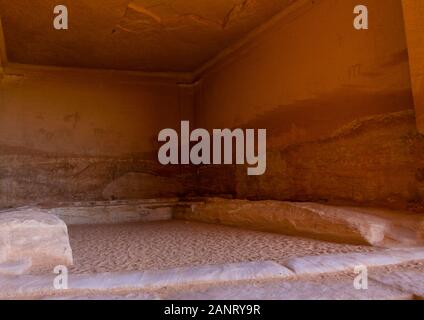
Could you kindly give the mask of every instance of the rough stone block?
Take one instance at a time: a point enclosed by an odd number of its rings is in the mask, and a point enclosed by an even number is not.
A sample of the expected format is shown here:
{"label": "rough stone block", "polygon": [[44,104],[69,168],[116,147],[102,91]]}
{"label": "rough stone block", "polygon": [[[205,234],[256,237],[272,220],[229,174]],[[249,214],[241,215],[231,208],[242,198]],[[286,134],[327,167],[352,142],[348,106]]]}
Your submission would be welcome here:
{"label": "rough stone block", "polygon": [[54,215],[47,214],[33,209],[26,209],[24,210],[8,212],[0,214],[0,229],[1,247],[0,245],[1,258],[0,263],[11,263],[21,260],[30,259],[33,266],[54,268],[53,267],[60,264],[67,265],[71,265],[73,261],[66,224]]}

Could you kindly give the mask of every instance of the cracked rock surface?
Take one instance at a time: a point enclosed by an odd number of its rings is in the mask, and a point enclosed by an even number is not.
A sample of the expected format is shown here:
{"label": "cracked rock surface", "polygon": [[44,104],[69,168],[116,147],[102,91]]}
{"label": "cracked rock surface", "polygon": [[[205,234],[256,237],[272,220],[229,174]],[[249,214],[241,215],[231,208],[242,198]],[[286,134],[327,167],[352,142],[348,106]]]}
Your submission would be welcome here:
{"label": "cracked rock surface", "polygon": [[85,0],[63,1],[69,12],[69,30],[60,33],[52,27],[53,9],[56,4],[53,0],[41,1],[24,0],[16,2],[0,0],[0,12],[4,28],[9,60],[13,62],[32,64],[149,71],[192,71],[211,58],[245,34],[266,21],[293,2],[293,0],[220,0],[208,1],[186,0]]}

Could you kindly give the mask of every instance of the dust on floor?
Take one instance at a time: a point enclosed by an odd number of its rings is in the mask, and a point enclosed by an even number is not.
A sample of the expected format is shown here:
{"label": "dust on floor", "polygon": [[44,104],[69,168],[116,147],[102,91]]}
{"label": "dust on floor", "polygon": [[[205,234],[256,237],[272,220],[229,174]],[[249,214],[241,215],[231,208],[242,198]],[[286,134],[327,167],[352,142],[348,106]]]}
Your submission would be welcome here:
{"label": "dust on floor", "polygon": [[175,220],[158,222],[105,225],[91,225],[69,226],[69,235],[74,258],[74,265],[70,269],[70,273],[91,273],[166,269],[202,265],[271,260],[280,263],[289,258],[310,255],[332,254],[354,252],[369,252],[377,249],[371,247],[332,243],[315,240],[270,233],[247,230],[224,226]]}

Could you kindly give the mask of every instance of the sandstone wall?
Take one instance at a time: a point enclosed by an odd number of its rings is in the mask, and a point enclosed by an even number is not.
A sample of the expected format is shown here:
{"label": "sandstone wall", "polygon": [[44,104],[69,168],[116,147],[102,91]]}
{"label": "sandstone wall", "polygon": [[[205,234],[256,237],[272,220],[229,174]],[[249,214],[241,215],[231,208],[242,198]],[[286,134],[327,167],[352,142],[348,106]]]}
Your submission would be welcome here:
{"label": "sandstone wall", "polygon": [[414,99],[418,129],[422,133],[424,133],[424,18],[423,20],[424,12],[424,2],[420,0],[402,0],[405,20],[405,27],[408,43],[408,49],[411,73],[412,87],[414,95]]}
{"label": "sandstone wall", "polygon": [[236,186],[237,197],[255,199],[283,199],[303,201],[314,201],[334,203],[350,203],[403,209],[422,210],[424,206],[424,138],[416,129],[413,111],[405,111],[396,113],[374,116],[356,121],[335,132],[333,136],[314,141],[297,144],[278,150],[271,150],[268,154],[268,172],[262,177],[246,177],[244,170],[238,170]]}
{"label": "sandstone wall", "polygon": [[353,0],[327,0],[323,1],[309,1],[284,15],[265,28],[264,32],[255,34],[206,72],[199,84],[196,119],[199,126],[209,128],[264,128],[268,129],[267,146],[268,151],[267,172],[263,177],[247,177],[245,167],[236,170],[232,193],[238,198],[351,202],[400,207],[423,205],[422,161],[424,157],[423,140],[415,128],[407,49],[400,0],[367,0],[360,3],[369,6],[370,29],[359,31],[353,28],[353,9],[358,3]]}
{"label": "sandstone wall", "polygon": [[[413,102],[401,0],[365,0],[360,3],[368,6],[370,15],[370,30],[356,31],[352,25],[355,0],[299,0],[261,32],[257,31],[242,45],[229,48],[230,54],[200,73],[195,86],[177,85],[178,80],[146,79],[132,73],[63,69],[26,68],[8,71],[0,80],[0,208],[38,202],[166,197],[184,195],[231,195],[241,198],[365,203],[397,207],[419,208],[423,203],[423,142],[414,125]],[[190,120],[199,128],[266,128],[268,132],[268,158],[266,175],[259,177],[247,177],[245,168],[233,166],[192,168],[179,166],[166,167],[158,165],[156,158],[158,131],[167,127],[179,129],[180,120]]]}
{"label": "sandstone wall", "polygon": [[189,117],[191,113],[190,91],[179,87],[175,82],[163,80],[145,80],[131,74],[59,69],[28,69],[8,72],[0,83],[0,207],[38,202],[162,197],[190,193],[189,169],[158,166],[157,159],[157,134],[163,127],[178,128],[181,117]]}

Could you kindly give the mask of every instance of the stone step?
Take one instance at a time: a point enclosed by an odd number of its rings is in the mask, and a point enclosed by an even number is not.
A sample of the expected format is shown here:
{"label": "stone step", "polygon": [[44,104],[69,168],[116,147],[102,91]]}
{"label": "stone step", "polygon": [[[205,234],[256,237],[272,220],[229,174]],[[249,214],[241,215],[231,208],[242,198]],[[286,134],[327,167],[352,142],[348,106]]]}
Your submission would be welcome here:
{"label": "stone step", "polygon": [[45,297],[43,299],[98,300],[155,300],[159,299],[182,300],[399,300],[424,299],[424,270],[409,270],[405,266],[403,271],[388,271],[384,269],[375,269],[368,273],[367,289],[357,289],[354,285],[355,274],[345,274],[334,276],[329,275],[317,277],[296,277],[267,279],[244,282],[227,282],[213,283],[206,285],[194,285],[186,287],[171,288],[162,292],[121,291],[113,294],[109,293]]}
{"label": "stone step", "polygon": [[356,267],[360,266],[373,267],[386,266],[400,264],[415,261],[424,260],[424,247],[420,248],[388,249],[370,253],[351,253],[336,255],[328,255],[310,256],[290,259],[285,261],[284,265],[291,270],[298,276],[340,272],[345,271],[354,271]]}
{"label": "stone step", "polygon": [[214,285],[210,287],[184,289],[162,296],[162,299],[177,300],[407,300],[413,298],[413,294],[391,287],[387,286],[376,281],[369,280],[367,290],[359,290],[355,289],[352,279],[343,279],[312,281],[314,280],[295,279],[297,280],[278,280],[262,282]]}
{"label": "stone step", "polygon": [[109,293],[99,294],[83,294],[77,295],[57,296],[41,297],[36,300],[101,300],[156,300],[160,300],[160,298],[157,294],[142,292],[123,292],[125,293],[107,294]]}
{"label": "stone step", "polygon": [[[103,291],[123,289],[140,289],[147,290],[156,289],[173,286],[180,286],[193,284],[216,283],[235,281],[280,278],[288,278],[294,276],[293,272],[274,262],[266,261],[264,262],[250,262],[220,265],[200,266],[184,268],[178,268],[167,270],[160,270],[136,272],[110,273],[105,273],[89,275],[69,275],[67,294],[83,291]],[[39,295],[49,295],[59,293],[53,288],[55,274],[38,276],[36,275],[24,275],[17,277],[0,277],[0,298]]]}
{"label": "stone step", "polygon": [[[191,299],[195,298],[206,299],[292,299],[296,298],[303,299],[404,299],[422,295],[422,286],[413,283],[422,280],[423,274],[418,277],[414,275],[404,276],[410,283],[409,287],[402,286],[402,278],[394,279],[373,275],[371,283],[373,288],[365,293],[354,289],[352,279],[348,282],[332,281],[324,283],[311,281],[311,277],[331,275],[337,272],[346,271],[353,276],[355,266],[362,265],[369,267],[387,266],[397,264],[401,264],[412,261],[424,260],[424,247],[414,249],[388,249],[377,252],[360,254],[356,253],[320,256],[311,256],[289,259],[282,265],[272,261],[258,262],[249,262],[230,264],[189,267],[166,270],[156,270],[133,272],[70,275],[68,283],[69,288],[65,293],[60,290],[55,290],[53,286],[55,275],[40,275],[6,276],[0,277],[0,298],[18,298],[35,296],[79,299],[78,297],[86,296],[87,291],[98,297],[113,296],[110,290],[128,290],[132,291],[155,290],[167,288],[193,287],[204,286],[206,291],[193,291],[187,290],[184,294],[167,297],[174,299]],[[271,287],[267,286],[256,288],[250,288],[246,281],[270,281]],[[137,293],[132,297],[136,299]],[[116,299],[123,296],[117,295]]]}
{"label": "stone step", "polygon": [[423,300],[424,298],[424,270],[419,271],[401,271],[385,273],[381,273],[369,276],[370,278],[380,283],[396,288],[405,292],[413,293],[416,298]]}
{"label": "stone step", "polygon": [[[311,256],[289,259],[282,265],[271,261],[202,266],[149,271],[133,272],[69,275],[67,291],[53,289],[55,275],[40,275],[4,276],[0,277],[0,298],[15,298],[42,297],[63,299],[67,298],[74,299],[87,296],[86,292],[90,292],[90,296],[132,299],[145,297],[143,290],[154,291],[159,289],[179,288],[177,293],[162,297],[168,299],[408,299],[422,296],[424,274],[405,274],[389,277],[384,274],[374,272],[369,284],[370,290],[363,291],[354,288],[352,279],[340,281],[338,277],[332,280],[330,275],[347,270],[352,276],[356,266],[363,265],[369,267],[386,266],[420,260],[424,260],[424,248],[412,249],[388,249],[370,253],[356,253],[320,256]],[[329,276],[330,280],[320,281],[312,280],[316,276]],[[266,283],[258,286],[252,285],[252,281]],[[125,293],[115,295],[110,291],[120,291]],[[153,294],[152,299],[157,297]]]}

